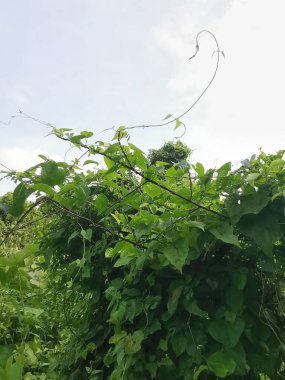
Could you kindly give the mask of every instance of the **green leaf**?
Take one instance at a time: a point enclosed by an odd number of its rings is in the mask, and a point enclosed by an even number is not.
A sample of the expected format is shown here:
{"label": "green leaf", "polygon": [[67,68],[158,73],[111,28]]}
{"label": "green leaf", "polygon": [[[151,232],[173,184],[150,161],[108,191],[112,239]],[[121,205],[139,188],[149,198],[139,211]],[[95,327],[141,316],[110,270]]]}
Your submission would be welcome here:
{"label": "green leaf", "polygon": [[244,289],[247,282],[247,274],[245,270],[237,270],[232,273],[232,282],[235,287],[240,290],[242,290]]}
{"label": "green leaf", "polygon": [[83,135],[77,135],[70,137],[70,142],[72,142],[74,144],[79,144],[84,137]]}
{"label": "green leaf", "polygon": [[224,346],[233,347],[237,344],[244,329],[245,325],[244,320],[240,319],[236,319],[233,323],[222,320],[211,320],[208,326],[208,330],[213,339],[223,344]]}
{"label": "green leaf", "polygon": [[37,308],[28,306],[24,306],[23,309],[24,313],[35,315],[37,317],[41,315],[43,312],[44,314],[44,310],[40,308]]}
{"label": "green leaf", "polygon": [[104,160],[106,165],[109,170],[114,167],[115,164],[114,161],[109,158],[104,156]]}
{"label": "green leaf", "polygon": [[205,229],[205,224],[203,222],[195,221],[189,221],[188,220],[187,225],[191,227],[198,228],[204,231]]}
{"label": "green leaf", "polygon": [[86,160],[83,164],[84,165],[93,164],[98,165],[98,162],[90,159]]}
{"label": "green leaf", "polygon": [[6,344],[4,345],[0,345],[0,366],[4,365],[8,358],[12,355],[15,348],[15,346],[11,344]]}
{"label": "green leaf", "polygon": [[270,200],[270,198],[266,192],[260,190],[256,192],[249,195],[241,196],[242,197],[237,197],[233,200],[234,199],[229,199],[226,203],[227,210],[230,216],[234,223],[236,223],[240,220],[243,215],[250,214],[258,214],[262,210],[263,210]]}
{"label": "green leaf", "polygon": [[143,331],[139,330],[137,330],[131,335],[130,333],[125,339],[125,351],[127,355],[132,355],[138,352],[141,348],[141,344],[144,339],[144,335]]}
{"label": "green leaf", "polygon": [[168,343],[167,340],[163,339],[161,339],[159,343],[159,348],[163,351],[167,351],[168,347]]}
{"label": "green leaf", "polygon": [[227,290],[226,295],[226,300],[227,304],[231,309],[233,312],[237,313],[242,310],[243,304],[243,293],[239,290],[234,287],[231,287]]}
{"label": "green leaf", "polygon": [[200,162],[196,163],[195,168],[195,170],[200,178],[204,176],[205,172],[204,166],[200,163],[198,163]]}
{"label": "green leaf", "polygon": [[116,140],[126,138],[128,137],[128,134],[126,130],[125,125],[124,127],[123,125],[119,127],[116,131],[114,136],[112,140]]}
{"label": "green leaf", "polygon": [[68,244],[69,244],[71,240],[72,240],[79,235],[78,231],[73,231],[73,233],[69,236],[68,240]]}
{"label": "green leaf", "polygon": [[92,137],[93,136],[93,132],[87,131],[81,131],[80,133],[83,137],[88,138]]}
{"label": "green leaf", "polygon": [[273,253],[273,243],[277,241],[280,237],[281,232],[279,222],[275,216],[269,211],[268,212],[264,211],[258,215],[250,215],[243,217],[239,225],[241,232],[245,234],[246,236],[251,237],[267,256],[271,257]]}
{"label": "green leaf", "polygon": [[169,245],[164,248],[163,251],[166,257],[170,263],[182,273],[182,269],[183,267],[186,263],[188,257],[189,249],[188,245],[188,241],[186,238],[182,237],[180,239],[175,241]]}
{"label": "green leaf", "polygon": [[62,184],[65,178],[66,173],[63,169],[59,169],[58,164],[54,161],[49,160],[42,164],[41,175],[41,182],[48,185],[53,186]]}
{"label": "green leaf", "polygon": [[42,183],[36,183],[38,184],[30,185],[29,188],[33,190],[37,190],[42,192],[50,196],[52,196],[56,193],[54,189],[50,186],[46,184]]}
{"label": "green leaf", "polygon": [[183,123],[178,119],[176,119],[174,130],[178,129]]}
{"label": "green leaf", "polygon": [[225,378],[225,377],[230,375],[231,374],[235,371],[236,365],[235,361],[225,353],[220,351],[213,353],[209,358],[208,356],[207,362],[208,366],[213,373],[220,378]]}
{"label": "green leaf", "polygon": [[254,182],[256,182],[254,181],[260,177],[260,173],[250,173],[247,177],[246,179],[249,184],[254,188],[255,186]]}
{"label": "green leaf", "polygon": [[272,173],[276,173],[280,172],[284,169],[285,163],[285,161],[281,159],[276,159],[272,161],[269,166],[269,171],[272,175]]}
{"label": "green leaf", "polygon": [[116,344],[121,340],[126,337],[126,333],[125,331],[121,331],[110,337],[109,342],[111,344]]}
{"label": "green leaf", "polygon": [[6,366],[5,377],[3,380],[22,380],[22,376],[23,368],[21,364],[16,362],[14,362],[14,363],[8,366]]}
{"label": "green leaf", "polygon": [[239,242],[238,237],[233,234],[233,227],[225,222],[221,224],[214,228],[210,229],[210,232],[218,239],[226,243],[232,244],[237,246],[240,247],[240,243]]}
{"label": "green leaf", "polygon": [[258,191],[252,194],[241,198],[241,205],[242,213],[243,215],[253,213],[253,214],[257,214],[267,205],[270,200],[270,198],[267,194],[267,193],[260,191]]}
{"label": "green leaf", "polygon": [[11,206],[5,203],[1,202],[0,203],[0,210],[4,212],[4,214],[8,214],[10,210],[10,208]]}
{"label": "green leaf", "polygon": [[206,370],[208,370],[208,366],[204,365],[200,365],[196,371],[194,373],[193,378],[194,380],[198,380],[200,374]]}
{"label": "green leaf", "polygon": [[81,230],[81,234],[84,239],[90,242],[91,242],[92,238],[92,229],[89,229],[85,230]]}
{"label": "green leaf", "polygon": [[138,238],[146,234],[154,228],[157,224],[159,219],[158,216],[154,215],[149,212],[145,210],[140,210],[137,214],[137,215],[133,217],[131,222],[130,225],[134,228],[135,232],[135,233]]}
{"label": "green leaf", "polygon": [[172,114],[167,114],[166,117],[163,118],[162,121],[169,119],[171,116],[172,118]]}
{"label": "green leaf", "polygon": [[183,302],[183,305],[185,308],[189,313],[189,314],[193,314],[199,316],[203,318],[208,318],[208,313],[201,309],[197,304],[196,300],[195,300],[192,298],[185,298]]}
{"label": "green leaf", "polygon": [[86,186],[82,186],[78,185],[73,189],[74,193],[73,204],[78,207],[85,205],[89,195],[89,188]]}
{"label": "green leaf", "polygon": [[181,332],[174,334],[171,338],[171,344],[176,357],[179,357],[186,349],[187,343],[187,339],[183,332]]}
{"label": "green leaf", "polygon": [[241,375],[245,375],[248,370],[249,370],[249,366],[247,365],[246,358],[246,353],[240,341],[234,348],[228,348],[228,346],[225,350],[228,355],[234,360],[237,366],[237,370],[240,376]]}
{"label": "green leaf", "polygon": [[167,308],[170,315],[173,315],[177,307],[180,296],[183,289],[183,287],[181,286],[176,286],[171,292],[170,297],[167,304]]}
{"label": "green leaf", "polygon": [[95,208],[99,213],[100,214],[107,208],[108,204],[108,200],[107,196],[102,193],[100,194],[99,194],[95,200],[94,204]]}
{"label": "green leaf", "polygon": [[121,256],[116,262],[114,265],[114,267],[119,267],[124,266],[129,264],[132,259],[133,261],[133,257],[129,256]]}
{"label": "green leaf", "polygon": [[155,185],[151,183],[146,183],[143,188],[145,193],[151,197],[152,199],[156,197],[160,197],[162,195],[162,191],[160,187]]}
{"label": "green leaf", "polygon": [[22,183],[20,183],[15,189],[13,193],[13,201],[12,205],[10,209],[10,214],[14,216],[19,216],[24,210],[25,202],[28,197],[33,191],[29,189]]}
{"label": "green leaf", "polygon": [[165,167],[169,166],[169,163],[162,161],[156,161],[156,163],[155,163],[157,167],[162,167],[167,166]]}
{"label": "green leaf", "polygon": [[155,362],[151,362],[146,364],[146,368],[150,375],[151,380],[152,379],[155,379],[157,371],[158,366]]}

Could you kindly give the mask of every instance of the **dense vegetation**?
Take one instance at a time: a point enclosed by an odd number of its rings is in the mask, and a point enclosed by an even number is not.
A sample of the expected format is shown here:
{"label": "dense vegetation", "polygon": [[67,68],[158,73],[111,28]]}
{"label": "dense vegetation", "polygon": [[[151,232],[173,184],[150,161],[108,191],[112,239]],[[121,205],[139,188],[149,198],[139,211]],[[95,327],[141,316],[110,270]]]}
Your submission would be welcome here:
{"label": "dense vegetation", "polygon": [[[219,168],[205,170],[201,163],[194,163],[187,158],[190,152],[183,144],[166,144],[166,149],[150,152],[149,158],[138,148],[130,143],[125,128],[119,128],[111,145],[100,141],[88,143],[93,133],[85,131],[77,135],[66,129],[52,130],[59,139],[73,143],[80,151],[82,157],[71,164],[52,161],[42,156],[42,162],[25,172],[9,174],[18,184],[11,199],[1,201],[1,229],[2,239],[0,263],[1,301],[0,328],[0,378],[5,380],[60,379],[118,380],[147,379],[180,380],[207,379],[284,379],[284,283],[285,179],[283,150],[271,156],[261,152],[234,170],[229,162]],[[32,204],[25,201],[32,193],[34,198]],[[97,157],[103,157],[105,165],[100,164]]]}

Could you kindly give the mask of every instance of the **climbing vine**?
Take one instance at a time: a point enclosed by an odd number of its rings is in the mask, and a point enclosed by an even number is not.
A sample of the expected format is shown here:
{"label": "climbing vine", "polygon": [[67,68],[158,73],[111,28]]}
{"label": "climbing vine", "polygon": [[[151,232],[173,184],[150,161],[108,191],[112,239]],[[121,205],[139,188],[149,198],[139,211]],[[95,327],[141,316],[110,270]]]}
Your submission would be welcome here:
{"label": "climbing vine", "polygon": [[23,173],[12,171],[2,164],[8,176],[18,184],[12,195],[2,198],[0,205],[0,341],[0,378],[4,380],[106,380],[162,379],[167,380],[212,380],[225,378],[231,380],[276,380],[285,378],[284,351],[285,170],[284,150],[268,155],[261,151],[234,169],[229,161],[219,168],[205,169],[201,163],[194,163],[188,157],[191,150],[181,142],[167,143],[160,149],[146,154],[130,142],[129,129],[163,127],[170,124],[187,129],[180,118],[189,113],[205,93],[216,76],[222,52],[214,35],[205,29],[197,35],[195,57],[199,51],[199,36],[205,32],[214,39],[217,59],[214,73],[206,88],[188,109],[177,117],[170,114],[160,123],[117,128],[112,144],[95,140],[92,132],[84,131],[78,134],[69,129],[59,129],[19,111],[17,117],[25,117],[46,125],[59,140],[79,150],[79,158],[70,163],[53,161],[41,155],[41,162]]}
{"label": "climbing vine", "polygon": [[184,159],[171,164],[160,161],[150,163],[145,154],[130,142],[127,131],[122,127],[117,130],[112,144],[92,140],[92,132],[84,131],[76,135],[70,130],[53,128],[52,133],[79,149],[82,158],[71,165],[42,157],[43,161],[27,172],[10,174],[19,183],[14,192],[10,213],[20,219],[19,228],[29,213],[25,207],[26,198],[33,193],[39,208],[43,207],[56,217],[47,232],[40,240],[37,252],[50,276],[56,276],[55,288],[63,294],[61,322],[69,332],[60,353],[44,373],[49,373],[47,379],[173,379],[198,380],[223,378],[232,379],[280,379],[284,378],[283,359],[284,335],[284,235],[285,179],[283,150],[271,156],[261,152],[233,171],[230,161],[219,168],[206,170],[201,163],[192,163]]}

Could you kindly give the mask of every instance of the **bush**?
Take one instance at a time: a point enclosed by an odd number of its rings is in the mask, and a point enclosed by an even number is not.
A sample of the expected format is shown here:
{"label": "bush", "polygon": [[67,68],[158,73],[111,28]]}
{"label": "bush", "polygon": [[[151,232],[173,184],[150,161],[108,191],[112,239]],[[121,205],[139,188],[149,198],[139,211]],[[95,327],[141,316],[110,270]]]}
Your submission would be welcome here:
{"label": "bush", "polygon": [[[25,178],[21,172],[21,182],[15,190],[12,212],[19,216],[23,210],[25,197],[33,191],[39,202],[58,216],[49,233],[41,240],[40,253],[45,260],[50,279],[55,278],[55,284],[62,295],[61,332],[56,357],[50,362],[48,378],[63,379],[164,379],[260,379],[261,372],[273,379],[283,378],[284,306],[283,290],[284,272],[284,189],[285,181],[283,151],[271,156],[262,152],[233,171],[230,163],[206,171],[201,163],[193,164],[171,160],[171,167],[157,166],[132,144],[126,142],[127,132],[123,129],[116,133],[116,142],[111,145],[100,142],[89,144],[84,141],[92,137],[91,131],[75,135],[69,131],[53,129],[53,133],[87,152],[91,157],[80,166],[46,160],[39,165],[41,172],[29,171]],[[105,158],[106,169],[100,169],[93,158],[98,155]],[[90,169],[83,172],[85,166]]]}

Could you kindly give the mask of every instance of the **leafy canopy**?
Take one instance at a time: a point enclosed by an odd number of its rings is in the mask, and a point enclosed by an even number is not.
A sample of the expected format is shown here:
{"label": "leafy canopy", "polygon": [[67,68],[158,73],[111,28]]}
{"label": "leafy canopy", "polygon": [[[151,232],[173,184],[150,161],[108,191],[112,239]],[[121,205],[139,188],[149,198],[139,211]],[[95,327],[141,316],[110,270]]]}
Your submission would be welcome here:
{"label": "leafy canopy", "polygon": [[[35,168],[23,173],[12,175],[20,182],[13,194],[13,201],[10,211],[14,215],[23,215],[26,199],[32,192],[40,209],[46,209],[54,218],[50,226],[40,238],[37,254],[49,284],[54,286],[53,298],[44,298],[46,313],[57,320],[54,329],[55,338],[49,340],[48,364],[36,367],[27,361],[22,364],[24,373],[37,373],[38,379],[164,379],[198,380],[223,378],[232,379],[260,379],[261,372],[273,380],[283,377],[284,317],[284,235],[285,179],[283,151],[271,156],[262,152],[233,171],[229,162],[219,168],[206,170],[201,163],[189,163],[186,159],[190,151],[178,143],[160,151],[169,154],[158,159],[172,165],[156,165],[158,158],[154,154],[148,159],[139,148],[130,143],[125,128],[119,128],[112,144],[91,140],[92,134],[85,131],[78,135],[69,130],[52,130],[60,140],[70,142],[88,157],[84,162],[77,160],[71,165],[45,159]],[[104,157],[105,169],[99,166],[97,157]],[[10,365],[17,362],[17,354],[11,354]],[[172,155],[176,146],[183,156]],[[25,306],[29,306],[31,298],[22,300]],[[38,324],[43,327],[44,320],[37,316]],[[37,332],[42,341],[45,336]]]}

